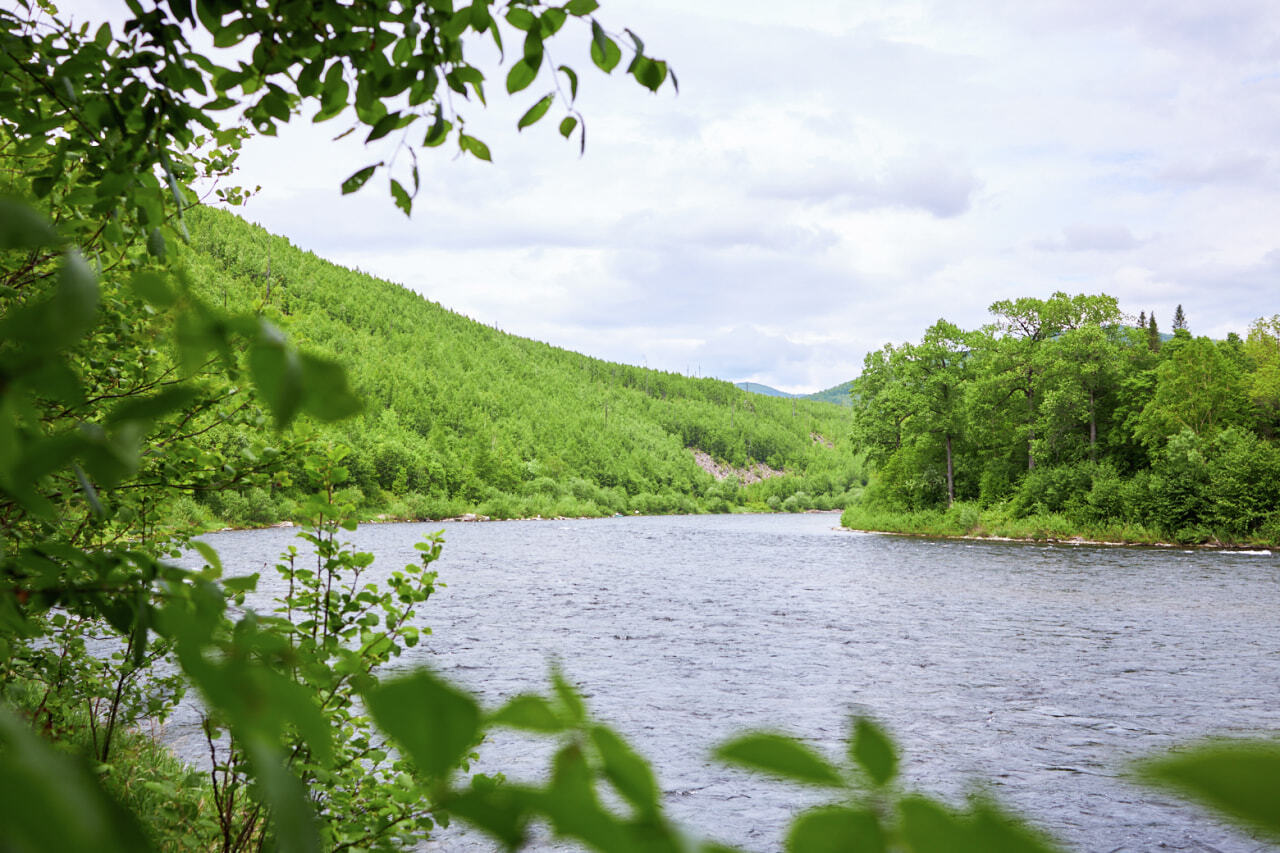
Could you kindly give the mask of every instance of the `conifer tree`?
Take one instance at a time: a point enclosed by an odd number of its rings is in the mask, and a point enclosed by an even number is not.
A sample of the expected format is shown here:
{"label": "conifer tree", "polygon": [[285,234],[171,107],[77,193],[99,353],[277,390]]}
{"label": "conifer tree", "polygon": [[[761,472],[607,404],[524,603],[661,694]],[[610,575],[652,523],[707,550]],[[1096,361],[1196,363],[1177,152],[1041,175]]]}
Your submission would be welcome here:
{"label": "conifer tree", "polygon": [[1185,315],[1181,304],[1178,304],[1175,311],[1172,327],[1175,332],[1179,330],[1186,330],[1187,327]]}
{"label": "conifer tree", "polygon": [[1137,327],[1141,329],[1145,328],[1147,323],[1146,313],[1145,310],[1140,312]]}
{"label": "conifer tree", "polygon": [[1160,335],[1155,315],[1153,310],[1149,316],[1148,320],[1147,331],[1148,346],[1154,352],[1160,350]]}

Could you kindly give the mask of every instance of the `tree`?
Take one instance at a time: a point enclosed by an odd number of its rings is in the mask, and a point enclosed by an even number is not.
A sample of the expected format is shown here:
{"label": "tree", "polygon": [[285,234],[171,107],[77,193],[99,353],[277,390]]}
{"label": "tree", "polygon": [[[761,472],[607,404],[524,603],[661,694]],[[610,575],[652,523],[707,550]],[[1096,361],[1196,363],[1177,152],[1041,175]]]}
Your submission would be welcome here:
{"label": "tree", "polygon": [[1176,306],[1172,324],[1172,327],[1175,332],[1179,330],[1187,330],[1187,325],[1185,316],[1181,303]]}
{"label": "tree", "polygon": [[1134,427],[1135,434],[1153,455],[1172,437],[1185,429],[1198,439],[1208,439],[1227,426],[1244,424],[1249,405],[1244,379],[1229,357],[1208,337],[1187,338],[1179,346],[1167,348],[1172,354],[1157,367],[1157,382],[1154,395],[1141,412]]}
{"label": "tree", "polygon": [[[240,189],[209,184],[229,177],[246,134],[274,135],[279,125],[308,110],[316,121],[343,120],[370,143],[392,138],[398,155],[358,168],[342,185],[343,194],[357,191],[382,172],[394,204],[408,214],[419,190],[418,151],[453,140],[459,152],[490,161],[489,147],[468,132],[457,104],[486,100],[484,73],[466,59],[477,38],[522,45],[507,55],[506,90],[514,96],[542,77],[549,87],[516,121],[521,129],[543,118],[561,95],[561,135],[585,141],[575,70],[552,62],[547,44],[572,22],[580,28],[595,65],[610,73],[625,51],[594,17],[595,0],[546,3],[383,5],[293,2],[269,5],[171,0],[146,9],[135,3],[123,28],[72,26],[45,0],[27,0],[0,11],[0,410],[0,657],[7,691],[16,667],[36,678],[44,639],[58,636],[65,614],[117,633],[125,666],[114,676],[118,698],[154,655],[172,653],[211,711],[211,734],[229,729],[237,749],[222,808],[252,779],[254,803],[244,834],[224,836],[224,849],[251,842],[314,850],[320,837],[297,775],[359,769],[364,755],[334,749],[330,725],[296,676],[326,671],[376,707],[376,680],[334,645],[357,639],[378,656],[396,643],[373,624],[347,625],[354,612],[326,590],[317,611],[341,633],[300,664],[292,630],[271,619],[232,621],[228,608],[254,579],[217,582],[221,566],[206,546],[203,572],[180,571],[164,561],[186,534],[156,529],[149,508],[179,492],[225,489],[254,476],[275,477],[307,436],[284,431],[301,416],[323,421],[349,416],[360,407],[337,363],[300,350],[260,315],[222,311],[198,296],[174,247],[186,237],[185,213],[202,190],[232,205],[245,197]],[[627,29],[628,74],[654,92],[674,75]],[[21,838],[56,838],[47,800],[38,808],[6,810],[6,830]],[[226,63],[191,46],[192,29],[242,57]],[[10,782],[20,760],[43,752],[25,746],[0,752],[0,770]],[[360,561],[316,537],[316,546],[348,571]],[[244,440],[273,420],[279,432],[258,445]],[[25,743],[9,729],[9,712],[0,710],[5,744]],[[461,759],[468,742],[446,757],[448,768]],[[110,704],[107,724],[118,723],[119,701]],[[363,812],[378,824],[383,816],[376,804]],[[223,113],[239,108],[244,128]],[[342,812],[329,801],[326,817]]]}
{"label": "tree", "polygon": [[1153,352],[1159,351],[1161,344],[1161,339],[1154,311],[1149,315],[1147,329],[1147,344],[1149,349]]}

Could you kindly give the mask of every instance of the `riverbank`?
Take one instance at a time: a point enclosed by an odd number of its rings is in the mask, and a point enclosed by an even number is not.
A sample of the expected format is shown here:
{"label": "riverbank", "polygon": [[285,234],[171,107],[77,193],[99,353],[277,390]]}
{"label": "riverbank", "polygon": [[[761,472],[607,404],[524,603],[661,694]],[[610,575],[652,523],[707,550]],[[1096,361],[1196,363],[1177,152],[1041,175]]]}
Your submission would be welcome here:
{"label": "riverbank", "polygon": [[958,503],[946,510],[930,510],[895,512],[852,506],[842,512],[841,527],[851,530],[934,538],[1053,543],[1060,544],[1228,549],[1271,549],[1280,547],[1280,539],[1265,536],[1233,537],[1222,532],[1202,529],[1184,532],[1181,538],[1140,524],[1126,523],[1106,523],[1084,524],[1057,513],[1012,517],[1004,511],[1004,507],[983,508],[971,503]]}

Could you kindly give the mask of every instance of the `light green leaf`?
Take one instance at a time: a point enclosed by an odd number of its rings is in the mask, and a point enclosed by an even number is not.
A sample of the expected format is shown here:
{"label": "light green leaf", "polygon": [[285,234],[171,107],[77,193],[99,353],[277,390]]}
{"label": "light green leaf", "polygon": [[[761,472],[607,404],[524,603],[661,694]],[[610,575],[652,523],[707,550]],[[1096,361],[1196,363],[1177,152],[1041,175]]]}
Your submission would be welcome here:
{"label": "light green leaf", "polygon": [[617,65],[621,58],[621,51],[617,44],[605,33],[602,27],[593,19],[592,24],[593,39],[591,49],[591,57],[594,64],[606,73],[610,73]]}
{"label": "light green leaf", "polygon": [[599,8],[599,4],[594,0],[571,0],[565,7],[567,12],[575,16],[584,16],[590,14]]}
{"label": "light green leaf", "polygon": [[158,307],[169,307],[176,303],[177,297],[163,275],[152,271],[143,271],[136,272],[130,279],[130,286],[139,297]]}
{"label": "light green leaf", "polygon": [[518,131],[530,126],[540,120],[546,113],[553,102],[554,98],[554,93],[549,93],[542,98],[531,107],[521,118],[518,123]]}
{"label": "light green leaf", "polygon": [[862,717],[855,719],[850,748],[850,756],[867,774],[875,785],[882,786],[892,781],[897,772],[898,758],[893,742],[879,725],[867,718]]}
{"label": "light green leaf", "polygon": [[408,676],[377,685],[364,693],[369,710],[380,728],[395,740],[412,759],[420,771],[432,778],[445,778],[479,739],[481,716],[479,706],[473,698],[425,670],[419,670]]}
{"label": "light green leaf", "polygon": [[522,59],[514,63],[507,76],[506,83],[507,91],[512,94],[522,90],[531,84],[536,77],[538,66],[534,66]]}
{"label": "light green leaf", "polygon": [[490,717],[490,724],[526,730],[553,733],[565,730],[567,726],[560,718],[551,704],[541,697],[534,695],[520,695],[513,698]]}
{"label": "light green leaf", "polygon": [[459,145],[461,149],[470,153],[479,159],[487,162],[491,162],[491,157],[490,152],[486,144],[480,140],[463,133],[459,133]]}
{"label": "light green leaf", "polygon": [[824,806],[804,812],[793,821],[786,838],[786,850],[790,853],[845,853],[850,850],[862,853],[878,853],[887,849],[884,833],[875,814],[867,810],[855,809],[839,806]]}
{"label": "light green leaf", "polygon": [[362,400],[349,387],[346,371],[337,362],[303,353],[300,357],[302,393],[301,409],[319,420],[328,422],[337,421],[359,413],[363,408]]}
{"label": "light green leaf", "polygon": [[1207,743],[1189,751],[1146,762],[1139,766],[1140,775],[1152,782],[1179,792],[1235,820],[1246,823],[1266,833],[1274,839],[1280,839],[1280,743],[1275,741],[1240,740]]}
{"label": "light green leaf", "polygon": [[568,116],[561,121],[559,127],[559,132],[564,138],[568,139],[578,124],[578,119],[572,116]]}
{"label": "light green leaf", "polygon": [[199,540],[192,540],[191,545],[201,556],[204,560],[215,572],[214,578],[222,576],[223,568],[219,556],[214,548],[207,543]]}
{"label": "light green leaf", "polygon": [[612,730],[602,726],[596,726],[591,729],[591,737],[604,762],[604,772],[612,784],[626,799],[643,812],[655,814],[658,810],[658,787],[652,770],[648,763]]}
{"label": "light green leaf", "polygon": [[723,744],[715,750],[714,756],[724,762],[768,773],[788,780],[831,787],[841,787],[843,783],[839,773],[823,758],[805,744],[789,736],[773,733],[759,732],[746,734]]}

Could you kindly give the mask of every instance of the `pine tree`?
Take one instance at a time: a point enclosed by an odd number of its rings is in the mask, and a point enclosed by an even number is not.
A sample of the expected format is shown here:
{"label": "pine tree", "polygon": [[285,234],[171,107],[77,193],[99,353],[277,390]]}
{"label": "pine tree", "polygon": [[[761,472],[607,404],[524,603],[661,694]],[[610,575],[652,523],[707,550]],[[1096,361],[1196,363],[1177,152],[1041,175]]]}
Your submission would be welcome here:
{"label": "pine tree", "polygon": [[1185,315],[1180,303],[1176,308],[1173,320],[1173,329],[1175,332],[1179,330],[1186,330],[1187,327]]}
{"label": "pine tree", "polygon": [[1154,311],[1149,316],[1148,320],[1147,331],[1148,347],[1154,352],[1160,350],[1160,335]]}
{"label": "pine tree", "polygon": [[1146,312],[1145,311],[1141,311],[1138,319],[1137,328],[1142,329],[1146,327],[1147,323]]}

